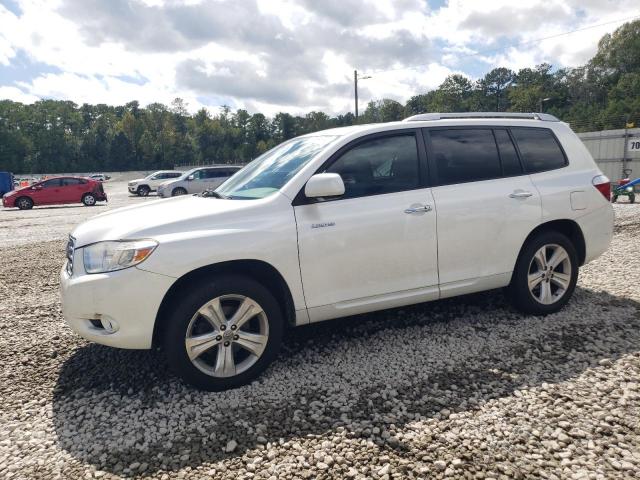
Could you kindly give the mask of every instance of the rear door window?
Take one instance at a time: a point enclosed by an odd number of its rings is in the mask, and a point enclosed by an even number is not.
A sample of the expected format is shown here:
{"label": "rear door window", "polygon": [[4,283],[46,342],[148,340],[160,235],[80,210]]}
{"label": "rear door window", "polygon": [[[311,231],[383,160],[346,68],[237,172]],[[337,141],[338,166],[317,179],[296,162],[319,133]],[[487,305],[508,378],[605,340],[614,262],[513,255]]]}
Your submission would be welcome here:
{"label": "rear door window", "polygon": [[495,138],[491,129],[479,128],[475,129],[429,129],[431,149],[437,172],[438,183],[442,185],[470,182],[497,178],[502,175],[500,160]]}
{"label": "rear door window", "polygon": [[512,134],[517,144],[525,169],[527,173],[534,173],[561,168],[567,165],[567,160],[558,142],[553,134],[550,130],[541,128],[520,128],[511,128]]}

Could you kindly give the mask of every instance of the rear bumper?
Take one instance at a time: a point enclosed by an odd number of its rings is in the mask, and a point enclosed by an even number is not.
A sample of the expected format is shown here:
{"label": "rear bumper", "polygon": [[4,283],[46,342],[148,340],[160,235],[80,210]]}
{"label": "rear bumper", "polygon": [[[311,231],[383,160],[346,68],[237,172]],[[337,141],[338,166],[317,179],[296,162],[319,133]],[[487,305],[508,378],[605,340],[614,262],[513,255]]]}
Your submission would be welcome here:
{"label": "rear bumper", "polygon": [[[140,270],[135,267],[105,274],[84,274],[69,276],[65,265],[60,274],[60,288],[63,315],[66,322],[74,331],[87,340],[113,347],[129,349],[151,349],[154,326],[158,310],[165,294],[176,279],[174,278]],[[116,331],[110,332],[99,326],[100,322],[116,325]]]}
{"label": "rear bumper", "polygon": [[612,205],[608,204],[575,220],[582,230],[585,242],[585,264],[595,259],[601,255],[608,249],[613,237],[614,225],[614,213]]}

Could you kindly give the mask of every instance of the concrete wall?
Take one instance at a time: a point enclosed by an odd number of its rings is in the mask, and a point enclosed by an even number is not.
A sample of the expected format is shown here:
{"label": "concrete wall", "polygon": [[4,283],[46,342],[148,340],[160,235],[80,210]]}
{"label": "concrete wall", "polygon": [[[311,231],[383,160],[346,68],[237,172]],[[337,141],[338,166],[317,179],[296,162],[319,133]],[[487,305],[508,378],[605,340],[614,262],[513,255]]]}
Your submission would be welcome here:
{"label": "concrete wall", "polygon": [[[640,128],[627,129],[628,139],[625,140],[625,129],[580,133],[578,134],[600,168],[611,180],[615,182],[622,177],[624,149],[625,142],[632,138],[640,141]],[[640,151],[627,152],[627,159],[626,168],[632,169],[631,178],[636,178],[640,177]]]}

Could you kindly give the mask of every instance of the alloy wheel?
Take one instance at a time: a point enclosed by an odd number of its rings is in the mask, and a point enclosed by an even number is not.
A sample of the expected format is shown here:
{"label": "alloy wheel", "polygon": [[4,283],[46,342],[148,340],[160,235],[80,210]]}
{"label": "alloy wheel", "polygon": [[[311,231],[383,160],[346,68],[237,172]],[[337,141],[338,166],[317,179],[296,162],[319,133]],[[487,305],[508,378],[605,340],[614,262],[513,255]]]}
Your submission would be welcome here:
{"label": "alloy wheel", "polygon": [[30,206],[30,202],[29,200],[25,198],[22,198],[18,201],[18,205],[19,209],[28,209]]}
{"label": "alloy wheel", "polygon": [[549,305],[553,304],[562,298],[570,287],[572,275],[572,267],[570,258],[567,252],[562,246],[555,244],[548,244],[540,248],[535,254],[530,263],[528,273],[528,287],[531,294],[536,301],[545,305]]}
{"label": "alloy wheel", "polygon": [[259,304],[251,298],[241,295],[222,295],[202,305],[192,317],[186,330],[185,339],[186,352],[192,364],[205,374],[215,377],[232,377],[249,369],[258,361],[266,348],[269,336],[269,325],[267,315]]}

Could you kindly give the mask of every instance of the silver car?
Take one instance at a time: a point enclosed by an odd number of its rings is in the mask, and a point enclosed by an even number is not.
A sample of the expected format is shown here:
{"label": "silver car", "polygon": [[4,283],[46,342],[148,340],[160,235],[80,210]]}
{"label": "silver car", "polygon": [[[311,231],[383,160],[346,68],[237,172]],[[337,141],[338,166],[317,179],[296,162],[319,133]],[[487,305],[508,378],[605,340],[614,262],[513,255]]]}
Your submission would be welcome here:
{"label": "silver car", "polygon": [[216,188],[242,168],[241,166],[227,165],[223,166],[205,167],[198,167],[186,172],[178,178],[160,184],[157,191],[158,196],[163,198],[181,195],[199,193],[207,190]]}

